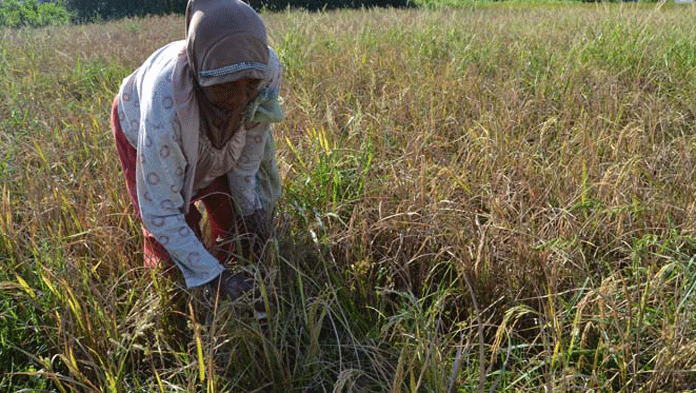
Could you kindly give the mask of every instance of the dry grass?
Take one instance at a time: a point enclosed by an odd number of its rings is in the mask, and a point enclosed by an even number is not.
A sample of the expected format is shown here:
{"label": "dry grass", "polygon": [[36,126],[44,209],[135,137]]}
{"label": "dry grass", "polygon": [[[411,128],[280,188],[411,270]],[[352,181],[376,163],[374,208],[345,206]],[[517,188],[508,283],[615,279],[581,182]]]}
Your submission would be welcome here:
{"label": "dry grass", "polygon": [[[0,45],[0,142],[2,155],[0,274],[0,365],[6,372],[0,383],[5,390],[27,388],[72,391],[585,391],[676,391],[696,388],[693,289],[696,284],[696,168],[696,105],[696,31],[693,6],[587,5],[513,5],[469,6],[453,10],[394,10],[264,14],[271,40],[285,65],[284,91],[287,119],[275,132],[286,191],[279,208],[278,235],[263,258],[273,275],[264,291],[277,308],[267,327],[260,326],[229,304],[214,311],[197,303],[197,292],[172,302],[173,284],[151,278],[141,267],[139,230],[130,213],[108,126],[109,104],[122,78],[160,45],[182,37],[181,18],[169,17],[39,30],[4,31]],[[170,328],[181,311],[188,316],[188,327]]]}

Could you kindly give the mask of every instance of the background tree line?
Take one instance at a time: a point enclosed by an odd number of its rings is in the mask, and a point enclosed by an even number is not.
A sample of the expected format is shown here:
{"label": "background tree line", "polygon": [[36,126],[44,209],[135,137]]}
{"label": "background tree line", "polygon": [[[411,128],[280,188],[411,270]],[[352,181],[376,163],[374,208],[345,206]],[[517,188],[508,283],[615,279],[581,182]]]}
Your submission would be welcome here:
{"label": "background tree line", "polygon": [[[187,0],[0,0],[0,27],[39,27],[52,24],[81,23],[98,20],[118,19],[125,17],[178,13],[184,14]],[[341,8],[379,7],[410,7],[437,4],[438,0],[280,0],[245,0],[253,7],[258,10],[264,9],[274,11],[283,10],[289,8],[300,8],[312,11]],[[585,2],[594,2],[603,0],[579,0]],[[471,3],[471,0],[463,0],[462,3]],[[658,0],[646,0],[653,3]]]}
{"label": "background tree line", "polygon": [[[81,23],[98,20],[118,19],[125,17],[178,13],[184,14],[187,0],[0,0],[0,27],[21,27],[25,26],[38,27],[54,24],[73,23]],[[414,5],[413,0],[246,0],[254,9],[281,10],[288,8],[301,8],[314,11],[326,9],[372,7],[388,6],[393,7],[408,7]]]}

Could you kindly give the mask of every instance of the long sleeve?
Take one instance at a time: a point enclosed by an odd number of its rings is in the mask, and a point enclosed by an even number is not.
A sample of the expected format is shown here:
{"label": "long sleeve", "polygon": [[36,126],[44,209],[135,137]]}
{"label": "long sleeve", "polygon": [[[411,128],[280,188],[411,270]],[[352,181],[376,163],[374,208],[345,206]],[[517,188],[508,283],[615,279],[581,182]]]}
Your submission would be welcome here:
{"label": "long sleeve", "polygon": [[122,111],[127,130],[123,130],[129,140],[136,148],[138,155],[136,166],[136,191],[140,214],[144,227],[163,245],[183,274],[187,287],[195,287],[211,281],[224,270],[215,257],[209,253],[185,221],[186,208],[183,193],[185,174],[188,164],[181,145],[181,127],[177,127],[177,122],[171,83],[171,72],[174,60],[180,49],[175,45],[170,45],[157,52],[135,73],[125,80],[120,92],[119,110]]}
{"label": "long sleeve", "polygon": [[231,193],[235,201],[240,214],[243,216],[249,215],[261,208],[261,203],[256,191],[256,175],[263,157],[264,149],[269,129],[269,124],[261,124],[251,129],[247,130],[244,148],[234,168],[228,173],[228,177]]}
{"label": "long sleeve", "polygon": [[146,123],[141,126],[151,132],[141,131],[138,143],[139,160],[136,167],[136,185],[141,217],[145,226],[166,249],[183,274],[187,287],[195,287],[210,281],[216,277],[224,270],[216,258],[210,254],[185,221],[184,202],[181,191],[184,184],[184,171],[186,163],[182,150],[172,137],[171,128],[161,124]]}

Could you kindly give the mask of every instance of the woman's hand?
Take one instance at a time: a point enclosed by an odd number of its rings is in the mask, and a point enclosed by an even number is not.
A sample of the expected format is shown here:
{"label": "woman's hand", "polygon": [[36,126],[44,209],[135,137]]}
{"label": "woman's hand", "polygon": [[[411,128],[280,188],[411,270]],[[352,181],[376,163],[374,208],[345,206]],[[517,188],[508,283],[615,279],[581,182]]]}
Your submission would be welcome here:
{"label": "woman's hand", "polygon": [[258,209],[253,213],[238,219],[235,226],[222,241],[217,242],[213,253],[223,264],[231,260],[235,255],[240,256],[249,261],[258,260],[261,256],[265,244],[273,235],[273,231],[271,219],[264,209]]}
{"label": "woman's hand", "polygon": [[253,213],[243,218],[245,227],[248,234],[256,235],[261,243],[265,243],[272,235],[272,230],[271,219],[263,208],[257,210]]}

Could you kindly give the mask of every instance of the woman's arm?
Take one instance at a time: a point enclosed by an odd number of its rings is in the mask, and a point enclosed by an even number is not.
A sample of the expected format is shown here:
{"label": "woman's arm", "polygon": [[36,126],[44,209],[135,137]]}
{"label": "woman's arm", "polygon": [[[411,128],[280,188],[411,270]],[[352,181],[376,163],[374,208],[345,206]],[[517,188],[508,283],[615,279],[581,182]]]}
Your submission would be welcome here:
{"label": "woman's arm", "polygon": [[172,97],[168,93],[166,77],[159,81],[155,81],[151,86],[143,85],[143,90],[158,91],[147,101],[141,99],[140,105],[141,115],[137,142],[138,160],[136,167],[136,190],[143,224],[165,248],[181,271],[188,287],[195,287],[206,283],[217,277],[224,269],[215,257],[208,252],[185,220],[185,203],[182,192],[187,162],[181,146],[179,132],[171,120],[174,113]]}
{"label": "woman's arm", "polygon": [[257,183],[257,175],[262,161],[274,165],[276,161],[265,155],[274,154],[274,149],[269,149],[266,142],[273,139],[270,135],[271,129],[271,122],[276,122],[281,120],[283,116],[279,103],[279,93],[281,81],[282,69],[278,58],[273,49],[269,48],[270,55],[269,57],[270,71],[268,79],[261,88],[257,100],[250,105],[251,113],[247,113],[247,124],[252,123],[246,130],[245,145],[235,166],[228,175],[231,191],[236,203],[239,213],[243,216],[248,216],[263,208],[258,192]]}

